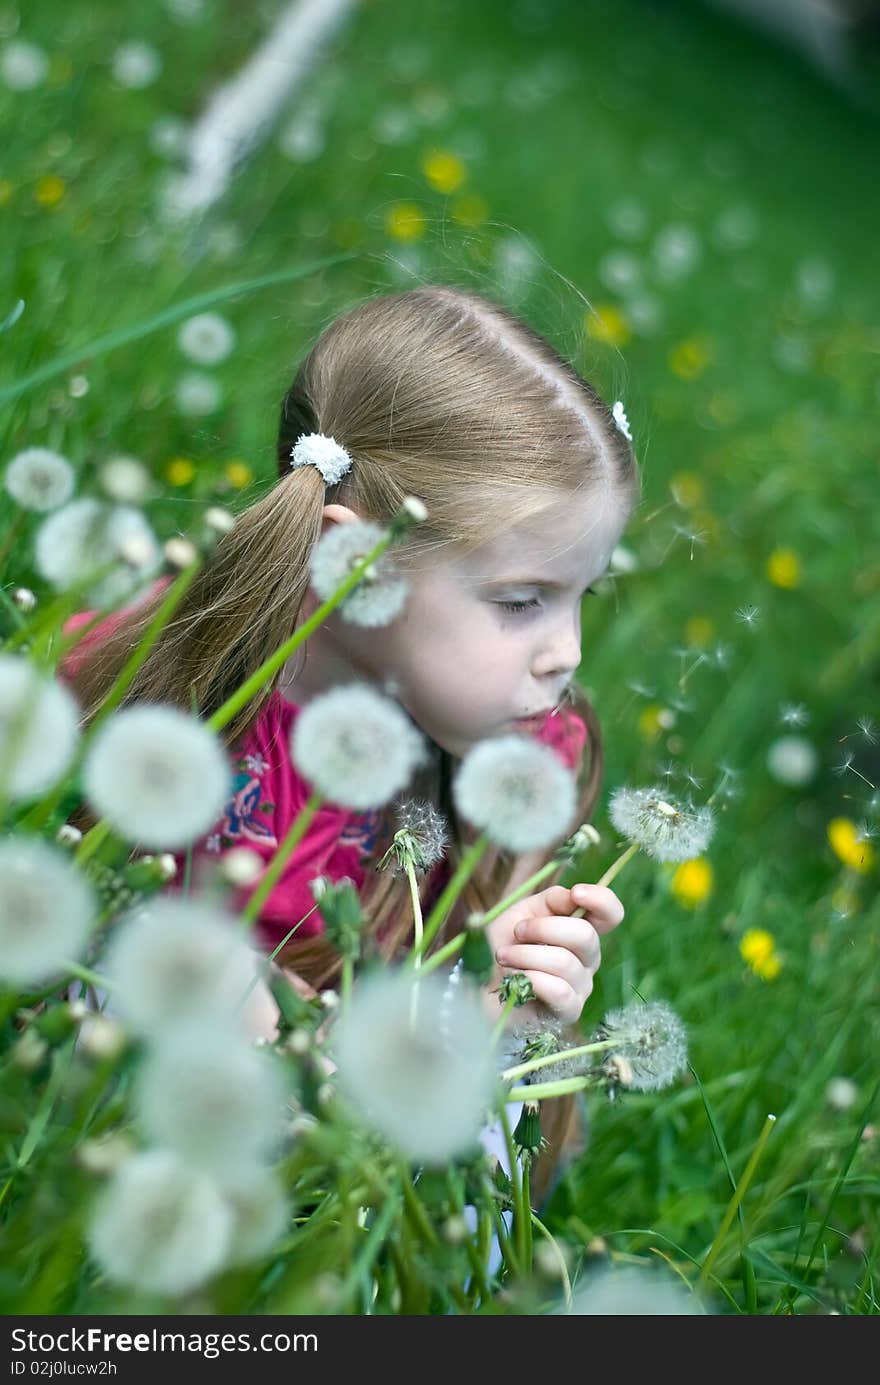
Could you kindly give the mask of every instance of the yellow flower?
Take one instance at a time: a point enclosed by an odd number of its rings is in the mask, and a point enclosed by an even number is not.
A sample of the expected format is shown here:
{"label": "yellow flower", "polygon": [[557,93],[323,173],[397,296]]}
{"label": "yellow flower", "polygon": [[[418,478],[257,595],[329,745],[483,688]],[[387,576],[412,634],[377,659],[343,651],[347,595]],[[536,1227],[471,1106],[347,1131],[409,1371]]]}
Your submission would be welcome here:
{"label": "yellow flower", "polygon": [[672,477],[670,484],[673,495],[677,503],[685,508],[700,504],[704,498],[704,486],[702,478],[695,473],[686,471],[676,472]]}
{"label": "yellow flower", "polygon": [[637,724],[637,729],[642,738],[649,741],[656,740],[663,728],[659,719],[663,709],[661,704],[652,703],[645,706],[641,712]]}
{"label": "yellow flower", "polygon": [[489,213],[488,203],[481,196],[474,194],[468,194],[456,199],[452,207],[452,219],[462,225],[473,226],[478,225],[487,220]]}
{"label": "yellow flower", "polygon": [[874,850],[869,840],[859,840],[856,826],[850,819],[843,817],[836,817],[829,822],[827,832],[829,843],[837,856],[843,863],[861,873],[865,873],[871,869],[874,861]]}
{"label": "yellow flower", "polygon": [[467,173],[464,164],[452,151],[433,149],[424,157],[421,167],[427,181],[436,191],[447,194],[455,192],[466,181]]}
{"label": "yellow flower", "polygon": [[670,368],[682,380],[691,380],[703,373],[711,358],[711,345],[706,337],[691,337],[682,341],[670,352],[668,357]]}
{"label": "yellow flower", "polygon": [[770,981],[776,979],[780,972],[782,963],[780,957],[777,953],[773,952],[765,959],[752,965],[752,969],[763,981]]}
{"label": "yellow flower", "polygon": [[709,861],[701,856],[679,864],[672,877],[671,888],[676,898],[687,907],[695,908],[710,895],[713,885],[713,870]]}
{"label": "yellow flower", "polygon": [[393,205],[388,211],[385,221],[386,230],[395,239],[403,241],[415,241],[424,235],[426,227],[426,219],[420,207],[413,203],[400,202]]}
{"label": "yellow flower", "polygon": [[767,575],[770,581],[779,587],[789,589],[798,586],[800,582],[801,572],[800,560],[795,551],[789,548],[777,548],[770,555],[767,561],[766,568]]}
{"label": "yellow flower", "polygon": [[5,206],[10,201],[14,191],[14,186],[12,182],[6,179],[0,179],[0,206]]}
{"label": "yellow flower", "polygon": [[170,459],[166,464],[164,470],[164,477],[170,485],[177,487],[186,486],[192,479],[196,470],[194,462],[187,458],[178,456]]}
{"label": "yellow flower", "polygon": [[227,463],[224,469],[225,476],[234,487],[243,489],[253,478],[253,473],[250,467],[238,458]]}
{"label": "yellow flower", "polygon": [[46,208],[52,208],[60,202],[65,195],[66,184],[60,177],[54,174],[48,174],[41,177],[37,182],[34,195],[38,204]]}
{"label": "yellow flower", "polygon": [[715,633],[715,626],[710,618],[702,616],[690,617],[685,626],[685,640],[688,645],[702,647],[708,645]]}
{"label": "yellow flower", "polygon": [[740,941],[739,948],[743,960],[754,970],[759,966],[764,964],[773,956],[775,947],[773,935],[768,930],[752,928],[745,931]]}
{"label": "yellow flower", "polygon": [[619,347],[629,340],[631,333],[629,325],[621,311],[611,304],[599,304],[587,316],[585,322],[587,334],[595,340]]}

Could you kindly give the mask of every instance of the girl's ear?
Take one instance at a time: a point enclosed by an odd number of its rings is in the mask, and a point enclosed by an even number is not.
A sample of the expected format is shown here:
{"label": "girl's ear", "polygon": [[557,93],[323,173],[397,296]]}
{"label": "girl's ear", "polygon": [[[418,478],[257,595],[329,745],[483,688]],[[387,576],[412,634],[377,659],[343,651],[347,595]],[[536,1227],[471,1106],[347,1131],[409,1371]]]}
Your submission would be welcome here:
{"label": "girl's ear", "polygon": [[323,506],[323,517],[322,532],[326,532],[328,526],[327,521],[343,523],[359,522],[360,518],[355,511],[344,505],[337,503],[333,503]]}

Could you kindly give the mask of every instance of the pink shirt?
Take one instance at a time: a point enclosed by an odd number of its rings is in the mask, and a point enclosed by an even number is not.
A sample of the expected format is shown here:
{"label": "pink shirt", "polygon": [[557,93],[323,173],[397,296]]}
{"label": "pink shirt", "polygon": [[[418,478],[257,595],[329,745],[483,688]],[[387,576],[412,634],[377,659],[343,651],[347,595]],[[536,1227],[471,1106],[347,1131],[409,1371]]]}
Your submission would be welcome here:
{"label": "pink shirt", "polygon": [[[192,884],[196,889],[213,861],[233,846],[246,846],[268,862],[312,791],[310,784],[293,765],[289,749],[292,730],[300,709],[275,689],[237,746],[229,749],[234,786],[221,818],[192,847]],[[347,875],[358,890],[364,883],[383,815],[381,809],[359,812],[325,801],[317,810],[302,840],[263,904],[255,931],[255,941],[269,953],[305,914],[293,938],[315,937],[324,931],[324,923],[308,884],[321,874],[335,881]],[[578,766],[588,733],[582,717],[565,707],[554,717],[548,715],[533,735],[552,748],[570,769]],[[62,676],[76,670],[93,640],[110,633],[125,617],[124,609],[108,616],[62,661]],[[429,873],[427,898],[433,901],[449,877],[449,864],[443,860]],[[230,903],[237,910],[245,906],[257,883],[235,888]],[[86,623],[95,612],[80,612],[64,623],[65,634]],[[177,853],[179,873],[167,888],[175,890],[182,888],[185,853]],[[157,585],[165,585],[173,579],[164,576]]]}

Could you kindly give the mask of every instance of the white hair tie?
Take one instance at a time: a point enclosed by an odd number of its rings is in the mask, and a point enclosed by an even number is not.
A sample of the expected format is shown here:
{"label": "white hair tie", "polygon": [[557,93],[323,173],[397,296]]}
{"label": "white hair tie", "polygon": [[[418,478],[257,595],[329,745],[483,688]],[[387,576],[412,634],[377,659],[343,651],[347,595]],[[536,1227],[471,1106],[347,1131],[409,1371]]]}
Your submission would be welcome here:
{"label": "white hair tie", "polygon": [[291,469],[313,464],[317,467],[327,485],[332,485],[339,481],[351,468],[352,460],[346,449],[332,438],[321,433],[302,434],[296,442],[291,452]]}

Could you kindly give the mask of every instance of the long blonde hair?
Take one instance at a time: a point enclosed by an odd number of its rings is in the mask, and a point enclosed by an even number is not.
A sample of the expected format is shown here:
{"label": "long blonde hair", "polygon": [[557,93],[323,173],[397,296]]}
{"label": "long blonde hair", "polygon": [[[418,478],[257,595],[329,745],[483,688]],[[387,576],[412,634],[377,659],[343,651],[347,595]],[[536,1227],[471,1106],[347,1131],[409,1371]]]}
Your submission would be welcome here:
{"label": "long blonde hair", "polygon": [[[625,515],[641,497],[634,453],[603,399],[544,337],[504,307],[471,291],[431,284],[366,300],[333,320],[313,343],[283,401],[277,443],[279,482],[237,517],[234,528],[220,540],[133,682],[123,702],[167,702],[210,716],[295,629],[309,583],[311,550],[321,534],[323,505],[336,500],[366,519],[387,524],[408,494],[423,499],[429,515],[394,551],[400,563],[469,552],[558,502],[559,493],[611,494]],[[120,629],[101,642],[71,679],[88,723],[157,607],[161,593],[137,606]],[[412,910],[407,880],[375,871],[368,874],[361,896],[369,938],[381,934],[381,954],[391,960],[412,931]],[[503,898],[518,858],[496,849],[481,861],[436,943],[458,931],[466,914]],[[475,834],[459,821],[451,795],[453,761],[436,745],[428,763],[405,792],[432,800],[449,821],[452,866]],[[602,731],[585,693],[573,686],[571,705],[585,720],[590,738],[578,781],[578,809],[571,828],[589,820],[599,793],[603,769]],[[314,466],[290,470],[290,450],[301,433],[322,432],[342,443],[354,460],[349,474],[328,487]],[[325,937],[290,942],[281,958],[315,986],[325,986],[338,972],[340,960]],[[552,1147],[536,1166],[533,1187],[540,1198],[574,1114],[570,1097],[545,1104],[544,1128]],[[241,739],[279,681],[280,673],[224,728],[223,741],[229,747]],[[389,846],[395,827],[393,803],[386,811],[375,859]]]}

